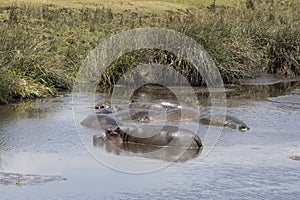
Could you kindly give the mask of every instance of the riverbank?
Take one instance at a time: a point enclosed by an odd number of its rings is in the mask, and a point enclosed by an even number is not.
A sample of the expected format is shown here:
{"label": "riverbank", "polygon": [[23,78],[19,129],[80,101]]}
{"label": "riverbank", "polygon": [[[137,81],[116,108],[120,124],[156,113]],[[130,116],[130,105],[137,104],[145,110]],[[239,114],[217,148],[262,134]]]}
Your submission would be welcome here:
{"label": "riverbank", "polygon": [[[231,83],[240,78],[251,77],[263,74],[275,74],[283,76],[293,76],[300,75],[300,15],[298,11],[300,7],[300,1],[256,1],[247,1],[237,4],[227,0],[225,5],[218,4],[212,5],[210,0],[200,4],[195,1],[190,1],[183,3],[172,3],[172,1],[160,1],[160,6],[144,1],[124,2],[115,6],[90,0],[86,4],[55,0],[50,4],[41,0],[36,0],[29,4],[25,1],[17,4],[11,1],[1,4],[0,11],[0,103],[8,103],[13,99],[42,97],[57,94],[71,90],[74,79],[83,59],[102,41],[115,34],[125,30],[142,27],[164,27],[181,32],[191,37],[201,44],[215,60],[225,83]],[[145,49],[124,55],[114,62],[101,78],[100,87],[108,87],[114,84],[123,73],[141,63],[157,62],[170,65],[178,70],[189,79],[192,85],[203,85],[202,79],[194,79],[199,75],[194,68],[169,52]]]}

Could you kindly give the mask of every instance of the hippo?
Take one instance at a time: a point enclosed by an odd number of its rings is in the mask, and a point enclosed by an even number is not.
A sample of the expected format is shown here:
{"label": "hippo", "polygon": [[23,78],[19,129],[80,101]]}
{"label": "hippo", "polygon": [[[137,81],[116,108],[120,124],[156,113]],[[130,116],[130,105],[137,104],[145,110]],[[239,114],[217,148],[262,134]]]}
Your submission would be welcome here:
{"label": "hippo", "polygon": [[180,102],[169,100],[168,101],[162,100],[155,100],[154,102],[158,104],[164,108],[166,110],[176,109],[181,108],[180,104],[178,103]]}
{"label": "hippo", "polygon": [[104,103],[102,104],[96,103],[95,108],[96,109],[110,108],[112,107],[107,103]]}
{"label": "hippo", "polygon": [[183,148],[163,147],[158,146],[141,144],[137,143],[123,142],[119,142],[108,140],[106,136],[102,134],[98,134],[93,136],[93,146],[103,148],[106,152],[115,154],[116,155],[121,156],[142,157],[152,159],[156,159],[165,161],[170,162],[184,162],[199,156],[202,150],[201,148],[191,148],[187,149]]}
{"label": "hippo", "polygon": [[118,127],[114,129],[107,129],[105,134],[98,134],[93,136],[93,145],[96,147],[103,147],[108,152],[118,155],[135,156],[139,156],[147,158],[164,160],[165,161],[186,161],[196,157],[202,152],[202,143],[199,137],[190,131],[173,126],[163,126],[165,127],[150,125],[152,126],[126,127]]}
{"label": "hippo", "polygon": [[96,104],[95,107],[96,111],[97,109],[96,114],[110,114],[114,112],[114,109],[110,106],[106,104],[100,104],[102,105]]}
{"label": "hippo", "polygon": [[[139,121],[139,119],[141,119],[147,116],[149,116],[150,113],[149,110],[141,109],[132,109],[132,108],[130,109],[121,111],[114,113],[114,115],[118,120],[123,121],[127,121],[131,120],[135,121]],[[151,115],[159,115],[159,113],[153,112],[151,112]]]}
{"label": "hippo", "polygon": [[115,111],[111,108],[99,108],[98,110],[97,108],[96,114],[110,114],[114,112]]}
{"label": "hippo", "polygon": [[118,125],[122,125],[121,122],[120,122],[112,116],[103,114],[93,114],[95,115],[90,115],[84,119],[81,123],[81,125],[82,125],[89,128],[98,129],[105,129],[117,127]]}
{"label": "hippo", "polygon": [[164,109],[165,111],[178,108],[181,108],[180,104],[176,101],[168,100],[169,101],[161,100],[143,101],[132,100],[130,106],[129,104],[129,108],[140,109],[150,109],[150,108],[155,110],[156,109],[157,111],[161,109]]}
{"label": "hippo", "polygon": [[199,118],[199,113],[197,110],[190,108],[175,108],[177,109],[172,109],[165,112],[164,114],[151,116],[146,116],[143,118],[141,118],[137,121],[144,122],[175,122],[192,120],[197,118],[198,116]]}
{"label": "hippo", "polygon": [[245,123],[234,117],[229,115],[217,114],[211,114],[210,113],[206,114],[200,115],[198,119],[196,120],[200,123],[204,125],[208,125],[228,127],[233,129],[237,129],[241,131],[243,131],[250,130],[250,129]]}
{"label": "hippo", "polygon": [[118,143],[135,143],[163,147],[189,148],[198,148],[196,149],[202,148],[202,143],[199,137],[195,134],[189,131],[184,129],[180,129],[175,126],[164,126],[146,125],[144,126],[136,126],[138,127],[133,126],[125,127],[127,126],[122,127],[118,126],[117,128],[111,129],[106,129],[105,133],[105,137],[109,140]]}
{"label": "hippo", "polygon": [[300,161],[300,155],[294,155],[292,156],[288,157],[293,160]]}

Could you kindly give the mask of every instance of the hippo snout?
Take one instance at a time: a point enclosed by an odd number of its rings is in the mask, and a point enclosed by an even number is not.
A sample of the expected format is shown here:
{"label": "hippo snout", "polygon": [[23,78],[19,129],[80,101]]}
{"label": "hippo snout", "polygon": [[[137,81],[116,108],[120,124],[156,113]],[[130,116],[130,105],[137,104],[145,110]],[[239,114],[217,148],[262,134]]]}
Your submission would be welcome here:
{"label": "hippo snout", "polygon": [[196,135],[194,138],[194,140],[192,144],[191,143],[191,147],[198,148],[202,148],[203,146],[200,138]]}

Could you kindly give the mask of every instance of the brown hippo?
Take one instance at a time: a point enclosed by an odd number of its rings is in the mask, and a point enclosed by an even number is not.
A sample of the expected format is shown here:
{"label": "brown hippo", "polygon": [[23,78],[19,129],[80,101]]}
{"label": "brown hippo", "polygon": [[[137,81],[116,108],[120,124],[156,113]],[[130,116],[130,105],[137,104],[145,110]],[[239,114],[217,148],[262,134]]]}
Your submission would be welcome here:
{"label": "brown hippo", "polygon": [[136,127],[132,126],[126,127],[118,127],[114,129],[107,129],[105,133],[106,138],[111,141],[123,143],[135,143],[156,146],[162,147],[191,148],[202,148],[202,143],[199,137],[195,134],[189,131],[184,129],[180,129],[174,126],[156,126],[152,125],[150,126],[140,126]]}
{"label": "brown hippo", "polygon": [[165,147],[156,146],[152,145],[148,145],[136,143],[115,141],[110,140],[103,134],[93,135],[93,145],[96,147],[103,147],[106,152],[114,154],[120,156],[128,156],[141,157],[153,159],[157,159],[166,161],[171,162],[177,161],[182,162],[198,157],[200,155],[202,148],[191,148],[187,149],[183,148]]}
{"label": "brown hippo", "polygon": [[131,109],[133,108],[125,110],[124,110],[114,113],[114,115],[118,120],[122,121],[126,121],[131,120],[135,121],[140,118],[148,115],[149,113],[149,111],[148,110],[140,109]]}
{"label": "brown hippo", "polygon": [[161,114],[157,112],[149,112],[149,110],[141,109],[127,109],[129,110],[125,110],[114,113],[114,115],[118,120],[123,121],[130,121],[128,120],[136,121],[140,121],[140,119],[145,118],[147,116],[152,115],[150,116],[155,115],[155,116]]}
{"label": "brown hippo", "polygon": [[98,110],[97,108],[96,114],[110,114],[114,112],[115,111],[111,108],[99,108]]}
{"label": "brown hippo", "polygon": [[300,155],[294,155],[292,156],[288,157],[293,160],[300,161]]}
{"label": "brown hippo", "polygon": [[208,125],[228,127],[233,129],[237,129],[241,131],[245,131],[250,129],[245,123],[234,117],[229,115],[217,114],[211,114],[210,113],[206,114],[200,115],[198,119],[196,120],[200,123],[204,125]]}
{"label": "brown hippo", "polygon": [[199,112],[195,109],[189,108],[175,108],[177,109],[173,109],[166,111],[166,113],[160,115],[148,116],[143,117],[145,118],[141,118],[137,121],[144,122],[172,122],[185,121],[192,120],[198,117],[199,116]]}
{"label": "brown hippo", "polygon": [[81,123],[81,125],[82,125],[89,128],[98,129],[105,129],[117,127],[119,125],[121,125],[121,123],[116,120],[113,116],[102,114],[96,114],[94,115],[90,115],[84,119]]}
{"label": "brown hippo", "polygon": [[110,106],[106,104],[100,104],[99,106],[98,102],[95,106],[96,111],[97,109],[96,114],[110,114],[114,112],[114,109]]}
{"label": "brown hippo", "polygon": [[156,103],[158,105],[162,106],[165,110],[169,110],[174,109],[181,108],[181,107],[178,101],[170,100],[167,101],[163,100],[155,100],[154,103]]}
{"label": "brown hippo", "polygon": [[142,101],[132,100],[130,106],[129,104],[129,108],[138,109],[150,109],[157,110],[157,111],[161,109],[168,110],[179,108],[181,108],[180,104],[176,101],[170,100],[167,101],[163,100],[158,100],[146,101]]}

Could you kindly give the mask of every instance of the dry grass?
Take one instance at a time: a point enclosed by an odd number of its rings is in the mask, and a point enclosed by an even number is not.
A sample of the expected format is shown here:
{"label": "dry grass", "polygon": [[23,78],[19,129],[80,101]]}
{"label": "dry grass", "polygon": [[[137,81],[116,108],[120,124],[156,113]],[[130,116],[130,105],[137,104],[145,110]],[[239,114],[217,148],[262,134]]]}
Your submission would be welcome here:
{"label": "dry grass", "polygon": [[[124,0],[120,1],[86,0],[83,5],[80,1],[46,0],[5,1],[1,0],[0,11],[0,102],[6,102],[14,98],[28,98],[56,94],[60,91],[66,91],[71,89],[73,81],[79,66],[88,53],[97,46],[99,42],[120,31],[141,27],[164,27],[179,31],[193,38],[204,46],[217,63],[225,82],[231,82],[239,78],[254,76],[258,73],[273,73],[290,76],[299,75],[300,71],[300,26],[299,1],[284,0],[273,3],[259,2],[259,0],[254,0],[254,9],[246,8],[245,1],[239,4],[234,0],[221,1],[216,0],[216,7],[210,6],[213,1],[206,0],[201,2],[194,0],[187,1],[179,0],[149,1],[145,0],[135,1]],[[140,63],[159,62],[165,64],[174,63],[170,66],[177,69],[189,79],[193,85],[203,84],[201,78],[189,63],[185,62],[168,52],[149,50],[128,53],[114,62],[105,74],[101,84],[109,86],[115,83],[124,72]],[[132,14],[138,11],[139,16],[133,18]],[[231,7],[221,6],[221,2]],[[191,12],[186,11],[191,8]]]}
{"label": "dry grass", "polygon": [[[54,5],[62,7],[74,8],[79,9],[84,7],[89,8],[102,7],[111,8],[113,12],[121,12],[125,10],[138,11],[142,13],[159,13],[163,12],[167,10],[174,10],[181,9],[179,10],[206,8],[212,4],[213,0],[201,0],[203,1],[195,0],[157,0],[159,1],[151,0],[121,0],[123,1],[115,0],[108,0],[110,1],[102,0],[43,0],[0,0],[2,6],[21,5],[25,4],[33,6],[48,5]],[[239,1],[237,0],[216,0],[216,4],[222,6],[230,6],[237,5]]]}

